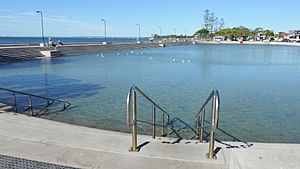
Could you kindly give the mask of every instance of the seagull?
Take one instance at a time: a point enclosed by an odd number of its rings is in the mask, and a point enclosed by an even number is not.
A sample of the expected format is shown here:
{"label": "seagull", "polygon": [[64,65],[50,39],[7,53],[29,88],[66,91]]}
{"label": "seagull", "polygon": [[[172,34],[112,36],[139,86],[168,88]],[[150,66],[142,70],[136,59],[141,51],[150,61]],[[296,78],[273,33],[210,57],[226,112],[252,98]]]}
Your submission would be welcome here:
{"label": "seagull", "polygon": [[118,56],[120,53],[117,53]]}
{"label": "seagull", "polygon": [[101,57],[104,58],[103,52],[102,54],[101,52]]}
{"label": "seagull", "polygon": [[183,60],[180,61],[183,63],[185,63],[185,61]]}
{"label": "seagull", "polygon": [[187,62],[190,63],[190,60],[188,58]]}

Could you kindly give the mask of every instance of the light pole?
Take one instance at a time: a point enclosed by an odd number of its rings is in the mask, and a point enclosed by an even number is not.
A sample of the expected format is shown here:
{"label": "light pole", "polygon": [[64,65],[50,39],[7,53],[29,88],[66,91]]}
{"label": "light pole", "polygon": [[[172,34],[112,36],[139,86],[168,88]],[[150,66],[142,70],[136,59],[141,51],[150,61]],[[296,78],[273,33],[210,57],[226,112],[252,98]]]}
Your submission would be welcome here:
{"label": "light pole", "polygon": [[161,26],[158,27],[160,31],[160,38],[162,34],[162,29]]}
{"label": "light pole", "polygon": [[41,27],[42,33],[42,37],[43,47],[45,43],[44,36],[44,28],[43,19],[43,15],[42,11],[36,11],[36,13],[40,13],[41,19]]}
{"label": "light pole", "polygon": [[106,31],[106,20],[105,19],[101,19],[102,22],[104,22],[104,30],[105,40],[105,44],[107,42]]}
{"label": "light pole", "polygon": [[173,28],[175,37],[176,39],[176,28]]}
{"label": "light pole", "polygon": [[136,24],[138,27],[138,34],[137,43],[140,43],[140,24]]}

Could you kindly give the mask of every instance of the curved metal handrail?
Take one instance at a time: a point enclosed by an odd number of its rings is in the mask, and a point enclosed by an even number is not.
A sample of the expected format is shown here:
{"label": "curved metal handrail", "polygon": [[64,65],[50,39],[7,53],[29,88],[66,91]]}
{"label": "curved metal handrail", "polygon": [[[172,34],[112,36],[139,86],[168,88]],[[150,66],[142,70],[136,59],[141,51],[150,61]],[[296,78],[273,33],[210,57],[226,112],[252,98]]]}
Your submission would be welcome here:
{"label": "curved metal handrail", "polygon": [[216,119],[216,124],[211,124],[214,125],[215,129],[219,128],[218,127],[219,119],[219,114],[220,102],[219,91],[216,89],[214,89],[210,94],[206,100],[202,105],[198,112],[196,114],[194,118],[195,129],[199,127],[197,121],[198,123],[199,116],[201,116],[201,112],[203,112],[205,108],[209,102],[209,101],[213,99],[213,97],[215,97],[216,103],[215,102],[216,110],[216,117],[217,121]]}
{"label": "curved metal handrail", "polygon": [[[156,132],[156,126],[158,126],[162,127],[162,134],[164,137],[165,133],[165,127],[169,125],[170,121],[170,115],[162,108],[151,99],[143,92],[137,86],[133,85],[130,89],[128,94],[127,97],[127,107],[126,112],[127,110],[127,123],[128,127],[132,127],[132,145],[130,149],[130,151],[139,151],[140,147],[138,146],[137,145],[137,125],[138,121],[140,123],[152,125],[153,130],[152,133],[152,137],[155,138]],[[138,93],[143,97],[147,99],[152,105],[152,122],[143,121],[137,119],[136,94],[137,93]],[[162,115],[162,123],[161,125],[156,123],[156,108],[157,108],[161,111]],[[165,116],[167,117],[167,121],[165,125],[165,122]],[[130,115],[132,109],[132,121]]]}
{"label": "curved metal handrail", "polygon": [[[37,95],[24,92],[14,90],[10,89],[2,88],[0,86],[0,90],[10,92],[13,94],[14,103],[13,103],[16,108],[17,106],[16,102],[16,98],[15,94],[25,95],[28,96],[31,103],[26,107],[34,107],[32,106],[31,97],[43,99],[47,100],[47,104],[44,109],[46,110],[47,108],[48,107],[55,102],[62,103],[63,103],[63,108],[59,111],[62,111],[71,106],[71,103],[66,101],[50,98],[42,96]],[[16,110],[17,112],[17,109]]]}
{"label": "curved metal handrail", "polygon": [[167,121],[166,125],[163,126],[166,127],[169,122],[170,115],[162,108],[156,103],[151,99],[143,92],[136,86],[134,84],[130,89],[129,93],[128,91],[127,100],[127,123],[128,127],[136,122],[140,122],[148,124],[160,126],[161,125],[146,122],[144,121],[140,121],[138,120],[134,121],[134,118],[130,123],[130,113],[131,107],[132,93],[134,91],[138,92],[140,94],[150,102],[164,114],[167,116]]}
{"label": "curved metal handrail", "polygon": [[[200,109],[196,114],[194,120],[194,124],[196,129],[197,129],[199,137],[199,139],[202,143],[203,139],[203,135],[205,126],[205,113],[206,115],[205,109],[207,105],[210,101],[212,102],[211,117],[211,121],[209,145],[209,152],[207,155],[207,157],[211,159],[215,159],[216,157],[214,151],[215,133],[218,128],[219,120],[220,99],[220,98],[218,89],[214,89],[210,94],[206,100],[203,104]],[[201,125],[199,128],[199,118],[200,116]]]}

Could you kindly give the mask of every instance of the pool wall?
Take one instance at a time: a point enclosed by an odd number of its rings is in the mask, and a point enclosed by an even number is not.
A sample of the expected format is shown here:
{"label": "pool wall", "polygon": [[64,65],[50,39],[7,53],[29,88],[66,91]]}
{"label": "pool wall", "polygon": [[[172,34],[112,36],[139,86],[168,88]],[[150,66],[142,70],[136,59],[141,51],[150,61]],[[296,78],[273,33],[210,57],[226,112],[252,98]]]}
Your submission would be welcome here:
{"label": "pool wall", "polygon": [[[67,44],[62,47],[56,50],[59,50],[62,56],[80,55],[87,54],[102,53],[113,52],[131,50],[160,47],[158,43],[123,43],[113,43],[105,45],[98,43],[89,43]],[[39,51],[52,50],[55,48],[51,47],[28,46],[21,46],[9,45],[0,47],[0,65],[3,64],[13,63],[15,62],[34,59],[37,58],[44,56]],[[188,42],[166,42],[164,46],[173,46],[191,44]]]}

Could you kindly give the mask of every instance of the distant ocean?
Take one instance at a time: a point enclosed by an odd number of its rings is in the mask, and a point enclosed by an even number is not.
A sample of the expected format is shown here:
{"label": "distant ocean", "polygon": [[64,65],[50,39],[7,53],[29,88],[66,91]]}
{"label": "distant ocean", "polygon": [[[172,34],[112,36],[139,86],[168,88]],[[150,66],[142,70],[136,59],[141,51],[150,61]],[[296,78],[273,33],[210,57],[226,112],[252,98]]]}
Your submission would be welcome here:
{"label": "distant ocean", "polygon": [[[0,37],[0,44],[38,44],[42,42],[42,38],[40,37]],[[51,37],[54,42],[56,42],[59,40],[64,43],[69,43],[88,42],[103,42],[104,40],[104,38],[98,37]],[[128,38],[111,37],[107,38],[108,43],[109,42],[132,42],[136,41],[136,38]],[[45,37],[45,43],[48,43],[48,37]],[[143,38],[141,39],[147,40],[147,38]]]}

